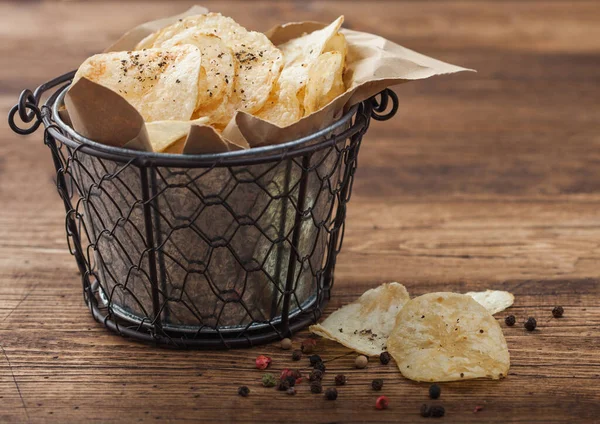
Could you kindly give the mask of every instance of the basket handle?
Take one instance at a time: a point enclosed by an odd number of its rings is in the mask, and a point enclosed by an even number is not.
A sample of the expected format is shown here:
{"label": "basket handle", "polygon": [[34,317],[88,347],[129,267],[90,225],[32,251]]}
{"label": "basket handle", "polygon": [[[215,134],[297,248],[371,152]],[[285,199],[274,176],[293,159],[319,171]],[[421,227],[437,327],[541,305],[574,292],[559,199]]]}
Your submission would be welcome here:
{"label": "basket handle", "polygon": [[[384,121],[389,119],[393,117],[397,112],[399,103],[398,98],[395,92],[388,88],[387,88],[382,91],[371,98],[370,101],[372,106],[371,117],[378,121]],[[392,105],[390,111],[386,113],[385,112],[388,107],[388,103],[390,98],[392,99]],[[378,96],[380,96],[380,100],[376,100]]]}
{"label": "basket handle", "polygon": [[[42,96],[45,92],[73,78],[75,71],[73,71],[60,76],[37,87],[33,92],[28,89],[23,90],[19,98],[19,102],[10,109],[8,116],[8,122],[11,129],[18,134],[25,135],[35,132],[39,127],[42,121],[42,114],[40,110],[39,103]],[[21,128],[16,124],[14,119],[17,111],[22,122],[27,124],[33,122],[28,128]]]}

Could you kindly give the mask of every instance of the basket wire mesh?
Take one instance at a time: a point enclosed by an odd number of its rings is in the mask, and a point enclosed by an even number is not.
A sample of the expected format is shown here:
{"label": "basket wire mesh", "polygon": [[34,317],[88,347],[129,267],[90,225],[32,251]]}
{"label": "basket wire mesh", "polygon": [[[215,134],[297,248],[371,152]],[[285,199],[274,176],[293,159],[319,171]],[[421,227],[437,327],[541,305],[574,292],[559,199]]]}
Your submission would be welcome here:
{"label": "basket wire mesh", "polygon": [[[69,250],[75,258],[82,276],[84,297],[95,319],[117,333],[147,342],[178,347],[199,347],[218,348],[250,346],[286,337],[319,318],[332,288],[336,261],[343,239],[347,204],[350,199],[359,148],[371,117],[381,120],[388,119],[397,111],[397,96],[388,90],[354,107],[331,126],[302,139],[278,145],[212,155],[174,155],[138,152],[98,144],[77,134],[61,119],[59,111],[73,73],[68,73],[37,88],[34,93],[26,89],[8,115],[11,128],[21,134],[33,133],[43,121],[45,144],[50,148],[56,172],[56,185],[66,211],[65,225]],[[41,108],[37,106],[44,92],[62,84]],[[17,112],[22,122],[33,124],[23,130],[13,120]],[[391,112],[385,113],[390,98]]]}

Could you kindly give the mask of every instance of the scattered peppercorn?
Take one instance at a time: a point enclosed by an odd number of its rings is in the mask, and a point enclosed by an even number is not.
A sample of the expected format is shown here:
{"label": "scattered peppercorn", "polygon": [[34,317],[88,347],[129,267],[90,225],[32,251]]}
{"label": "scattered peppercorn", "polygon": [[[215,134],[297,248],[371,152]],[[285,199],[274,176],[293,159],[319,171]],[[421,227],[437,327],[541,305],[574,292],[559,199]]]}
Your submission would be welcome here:
{"label": "scattered peppercorn", "polygon": [[510,315],[505,318],[505,324],[508,326],[512,326],[516,323],[516,319],[514,315]]}
{"label": "scattered peppercorn", "polygon": [[260,355],[255,359],[256,368],[263,370],[267,368],[270,364],[271,362],[271,358],[264,355]]}
{"label": "scattered peppercorn", "polygon": [[243,396],[241,397],[246,397],[249,395],[250,391],[248,387],[246,386],[242,386],[238,388],[238,395]]}
{"label": "scattered peppercorn", "polygon": [[286,376],[284,380],[288,382],[289,387],[291,387],[295,386],[296,380],[297,379],[292,376],[288,376],[287,378]]}
{"label": "scattered peppercorn", "polygon": [[377,398],[376,403],[375,405],[376,409],[382,410],[383,409],[387,409],[387,408],[389,404],[388,398],[385,396],[381,396]]}
{"label": "scattered peppercorn", "polygon": [[529,317],[527,321],[526,321],[524,325],[527,330],[530,331],[534,331],[537,325],[536,319],[532,317]]}
{"label": "scattered peppercorn", "polygon": [[561,306],[555,306],[552,311],[552,315],[556,318],[560,318],[562,317],[564,312],[564,308]]}
{"label": "scattered peppercorn", "polygon": [[363,355],[358,355],[355,360],[355,367],[361,369],[366,367],[368,363],[368,359],[367,357]]}
{"label": "scattered peppercorn", "polygon": [[310,383],[310,389],[312,393],[317,394],[322,392],[322,385],[321,381],[317,380]]}
{"label": "scattered peppercorn", "polygon": [[430,417],[431,415],[430,409],[427,404],[423,404],[420,409],[420,415],[423,417]]}
{"label": "scattered peppercorn", "polygon": [[314,367],[317,363],[322,362],[322,360],[320,356],[315,354],[316,355],[312,355],[309,357],[310,365]]}
{"label": "scattered peppercorn", "polygon": [[289,395],[295,395],[296,393],[296,389],[293,387],[291,387],[287,389],[286,393]]}
{"label": "scattered peppercorn", "polygon": [[430,407],[430,413],[431,417],[440,418],[438,417],[443,417],[445,414],[445,409],[443,406],[437,405],[435,405]]}
{"label": "scattered peppercorn", "polygon": [[303,341],[301,345],[301,349],[302,353],[309,354],[307,353],[312,353],[316,345],[316,340],[314,339],[307,339]]}
{"label": "scattered peppercorn", "polygon": [[334,388],[327,388],[325,392],[325,398],[328,400],[336,400],[338,395],[338,393],[336,389]]}
{"label": "scattered peppercorn", "polygon": [[290,386],[288,381],[284,379],[285,380],[280,380],[277,386],[277,390],[282,391],[287,391],[290,387]]}
{"label": "scattered peppercorn", "polygon": [[374,390],[379,391],[382,389],[383,385],[383,379],[374,379],[371,385]]}
{"label": "scattered peppercorn", "polygon": [[292,370],[285,368],[287,369],[282,370],[282,371],[280,375],[280,379],[283,379],[287,377],[293,377],[294,379],[298,379],[302,377],[302,376],[299,370]]}
{"label": "scattered peppercorn", "polygon": [[482,409],[483,411],[483,406],[475,406],[474,411],[472,412],[476,413],[481,411]]}
{"label": "scattered peppercorn", "polygon": [[440,386],[436,384],[432,384],[429,388],[429,397],[432,399],[437,399],[440,397],[441,393],[441,388]]}
{"label": "scattered peppercorn", "polygon": [[302,354],[301,351],[297,350],[294,350],[292,354],[292,360],[294,361],[298,361],[302,358]]}
{"label": "scattered peppercorn", "polygon": [[262,379],[262,383],[264,387],[274,387],[277,383],[276,379],[274,375],[269,373],[267,373],[263,375]]}
{"label": "scattered peppercorn", "polygon": [[322,362],[318,362],[314,367],[315,370],[319,370],[324,373],[326,370],[326,365]]}
{"label": "scattered peppercorn", "polygon": [[321,370],[315,369],[309,375],[309,381],[321,381],[323,377],[323,373]]}
{"label": "scattered peppercorn", "polygon": [[291,339],[287,338],[284,338],[281,342],[281,349],[287,350],[291,349],[292,345],[292,343]]}
{"label": "scattered peppercorn", "polygon": [[385,351],[381,353],[379,357],[381,364],[386,365],[390,362],[391,358],[391,355],[386,351]]}
{"label": "scattered peppercorn", "polygon": [[335,376],[335,383],[338,387],[339,386],[345,385],[347,380],[345,375],[341,374]]}

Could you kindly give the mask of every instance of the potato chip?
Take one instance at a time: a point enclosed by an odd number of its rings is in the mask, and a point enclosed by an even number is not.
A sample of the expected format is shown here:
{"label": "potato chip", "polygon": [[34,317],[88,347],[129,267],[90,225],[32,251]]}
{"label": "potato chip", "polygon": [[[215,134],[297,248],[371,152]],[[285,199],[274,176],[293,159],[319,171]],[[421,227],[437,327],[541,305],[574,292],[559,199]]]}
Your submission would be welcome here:
{"label": "potato chip", "polygon": [[389,334],[393,329],[397,313],[409,299],[409,294],[404,286],[395,282],[383,284],[376,288],[367,291],[355,301],[335,311],[320,324],[313,325],[308,329],[314,333],[328,339],[334,340],[355,351],[370,356],[376,356],[386,349],[386,345]]}
{"label": "potato chip", "polygon": [[330,102],[345,91],[345,87],[343,81],[343,71],[344,65],[342,53],[335,51],[321,54],[312,65],[309,71],[304,97],[304,113],[307,115],[318,110]]}
{"label": "potato chip", "polygon": [[73,84],[83,77],[112,90],[127,100],[142,116],[146,122],[161,120],[189,120],[196,106],[198,80],[201,59],[200,50],[190,45],[185,45],[164,49],[149,49],[144,51],[114,52],[95,55],[89,58],[81,65],[73,79]]}
{"label": "potato chip", "polygon": [[506,376],[510,366],[510,359],[507,345],[499,324],[485,308],[469,296],[455,293],[440,292],[423,295],[415,298],[406,303],[397,316],[395,326],[391,333],[387,343],[388,351],[395,359],[401,372],[405,377],[417,381],[451,381],[487,377],[495,380]]}
{"label": "potato chip", "polygon": [[505,291],[487,290],[483,292],[469,292],[465,294],[470,296],[483,306],[493,315],[506,309],[514,303],[514,295]]}
{"label": "potato chip", "polygon": [[[247,30],[232,19],[216,13],[190,16],[160,30],[158,34],[149,36],[140,42],[138,48],[157,46],[174,42],[183,42],[192,40],[194,36],[205,34],[217,35],[227,48],[217,54],[217,59],[223,59],[232,51],[234,63],[227,60],[214,61],[214,75],[226,76],[221,80],[226,84],[231,84],[233,88],[231,97],[224,104],[227,108],[218,112],[217,124],[224,125],[230,120],[236,110],[242,110],[249,113],[253,113],[259,110],[266,102],[281,71],[283,60],[280,50],[276,48],[264,34]],[[210,72],[206,71],[207,79]],[[210,67],[206,64],[205,69]]]}
{"label": "potato chip", "polygon": [[337,33],[343,22],[343,16],[340,17],[324,28],[291,40],[278,46],[283,54],[284,66],[277,82],[276,90],[271,93],[269,100],[261,110],[254,115],[282,127],[290,125],[304,116],[304,94],[310,68],[317,60],[328,44]]}
{"label": "potato chip", "polygon": [[157,121],[146,123],[146,128],[150,143],[154,152],[167,152],[178,140],[183,139],[188,135],[191,125],[206,125],[208,122],[208,118],[204,117],[190,121],[177,121],[173,120],[161,121]]}

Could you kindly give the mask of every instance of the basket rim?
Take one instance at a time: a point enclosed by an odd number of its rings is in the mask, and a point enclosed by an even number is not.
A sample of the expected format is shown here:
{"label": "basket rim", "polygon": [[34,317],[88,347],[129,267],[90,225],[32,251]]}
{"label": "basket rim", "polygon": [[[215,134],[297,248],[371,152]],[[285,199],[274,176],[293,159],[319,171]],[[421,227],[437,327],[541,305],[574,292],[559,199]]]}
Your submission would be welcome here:
{"label": "basket rim", "polygon": [[[52,110],[52,114],[43,116],[44,124],[53,137],[58,138],[61,142],[86,154],[119,162],[131,162],[140,166],[166,166],[193,167],[247,165],[267,162],[284,159],[310,153],[332,145],[342,140],[353,136],[366,126],[370,114],[366,114],[366,119],[357,119],[352,123],[352,117],[359,117],[358,110],[363,103],[356,104],[331,124],[311,134],[283,143],[240,150],[220,153],[196,154],[189,155],[139,151],[104,144],[82,136],[60,118],[59,108],[64,105],[64,98],[69,87],[69,82],[55,92],[44,104]],[[348,123],[351,123],[344,131],[334,133]],[[322,141],[310,143],[322,137],[326,137]]]}

